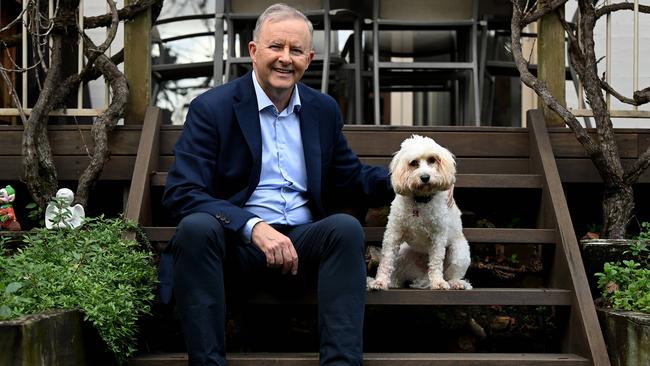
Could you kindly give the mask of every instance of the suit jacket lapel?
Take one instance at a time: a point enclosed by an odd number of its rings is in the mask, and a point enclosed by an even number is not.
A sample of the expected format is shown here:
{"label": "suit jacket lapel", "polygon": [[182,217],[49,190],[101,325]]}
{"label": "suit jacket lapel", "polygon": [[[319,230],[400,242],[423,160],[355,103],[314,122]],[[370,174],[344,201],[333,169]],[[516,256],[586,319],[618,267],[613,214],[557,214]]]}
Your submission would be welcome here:
{"label": "suit jacket lapel", "polygon": [[306,87],[302,87],[299,83],[299,91],[301,100],[300,121],[301,132],[308,182],[308,189],[318,207],[322,209],[320,200],[321,192],[321,148],[319,128],[319,117],[318,108],[312,100],[313,97]]}
{"label": "suit jacket lapel", "polygon": [[252,80],[252,74],[250,73],[243,77],[239,87],[239,93],[235,96],[236,102],[233,107],[235,112],[236,118],[242,132],[249,148],[253,159],[253,165],[251,175],[251,180],[249,183],[247,197],[251,197],[250,196],[259,182],[261,171],[262,144],[261,139],[261,131],[258,108]]}

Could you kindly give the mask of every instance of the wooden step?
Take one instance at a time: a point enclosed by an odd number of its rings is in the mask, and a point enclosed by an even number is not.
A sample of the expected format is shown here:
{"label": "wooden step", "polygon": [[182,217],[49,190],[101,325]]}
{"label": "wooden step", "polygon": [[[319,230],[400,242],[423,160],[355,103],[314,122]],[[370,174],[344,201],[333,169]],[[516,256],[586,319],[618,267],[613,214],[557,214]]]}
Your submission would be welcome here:
{"label": "wooden step", "polygon": [[[520,229],[498,228],[465,228],[464,233],[467,239],[471,243],[490,243],[513,244],[555,244],[555,229]],[[170,240],[175,231],[175,227],[142,227],[150,240],[154,242],[165,242]],[[364,227],[366,241],[373,242],[381,242],[385,228],[383,227]]]}
{"label": "wooden step", "polygon": [[460,188],[542,188],[543,184],[543,180],[541,175],[531,174],[457,174],[456,179],[455,187]]}
{"label": "wooden step", "polygon": [[[542,175],[530,174],[457,174],[456,188],[541,188],[543,184]],[[164,186],[167,178],[167,172],[154,172],[151,177],[151,183],[155,186]]]}
{"label": "wooden step", "polygon": [[[368,291],[366,295],[366,305],[372,305],[497,305],[520,306],[567,306],[571,304],[571,291],[562,289],[544,288],[477,288],[470,290],[432,290],[410,289],[392,289],[385,291]],[[246,298],[247,303],[264,304],[315,304],[315,293],[304,294],[293,297],[287,294],[278,295],[272,292],[256,291]]]}
{"label": "wooden step", "polygon": [[[574,354],[507,353],[365,353],[364,358],[364,366],[392,366],[396,365],[405,366],[456,366],[460,365],[467,366],[586,366],[591,364],[589,360]],[[318,366],[318,355],[314,353],[262,353],[234,354],[230,353],[227,358],[229,366]],[[187,366],[187,355],[182,353],[170,353],[168,354],[144,355],[136,357],[128,363],[132,366]]]}
{"label": "wooden step", "polygon": [[[491,243],[514,244],[555,244],[555,229],[521,229],[499,228],[464,228],[463,231],[466,238],[470,243]],[[364,227],[366,241],[375,242],[381,242],[386,227]]]}

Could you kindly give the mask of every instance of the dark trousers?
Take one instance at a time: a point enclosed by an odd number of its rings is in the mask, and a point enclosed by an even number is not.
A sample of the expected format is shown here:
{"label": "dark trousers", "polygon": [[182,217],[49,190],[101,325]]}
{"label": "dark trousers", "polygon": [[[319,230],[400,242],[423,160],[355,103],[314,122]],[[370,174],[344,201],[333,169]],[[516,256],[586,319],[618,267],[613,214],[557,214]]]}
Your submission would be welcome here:
{"label": "dark trousers", "polygon": [[320,365],[362,365],[362,339],[366,281],[363,231],[359,222],[350,215],[337,214],[313,223],[278,229],[290,238],[298,254],[299,264],[298,275],[280,275],[280,269],[267,268],[264,254],[253,244],[242,243],[238,236],[227,234],[217,219],[206,213],[195,213],[184,218],[178,226],[171,246],[174,260],[174,292],[181,315],[190,365],[225,365],[225,303],[224,268],[248,278],[264,280],[275,277],[281,282],[301,281],[315,283],[317,287],[318,319],[320,342]]}

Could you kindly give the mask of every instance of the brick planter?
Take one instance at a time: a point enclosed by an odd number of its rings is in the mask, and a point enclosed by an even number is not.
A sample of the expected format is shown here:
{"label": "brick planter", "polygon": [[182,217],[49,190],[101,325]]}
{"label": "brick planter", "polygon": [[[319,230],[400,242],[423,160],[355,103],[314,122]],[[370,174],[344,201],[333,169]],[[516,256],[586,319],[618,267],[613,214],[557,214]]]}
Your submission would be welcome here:
{"label": "brick planter", "polygon": [[77,311],[69,311],[58,310],[32,315],[9,321],[0,321],[0,365],[7,366],[73,366],[85,364],[82,330],[82,315]]}

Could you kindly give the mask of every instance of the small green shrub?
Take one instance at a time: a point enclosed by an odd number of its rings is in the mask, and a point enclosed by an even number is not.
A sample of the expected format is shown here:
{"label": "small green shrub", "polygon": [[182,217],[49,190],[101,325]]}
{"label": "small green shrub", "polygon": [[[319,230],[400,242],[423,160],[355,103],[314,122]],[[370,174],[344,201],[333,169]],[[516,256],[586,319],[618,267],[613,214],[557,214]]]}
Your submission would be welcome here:
{"label": "small green shrub", "polygon": [[616,262],[608,262],[604,264],[603,272],[594,274],[598,277],[598,286],[605,300],[614,308],[624,310],[645,312],[650,313],[650,249],[646,241],[650,238],[650,223],[643,222],[641,232],[626,253],[632,256],[632,260],[624,260]]}
{"label": "small green shrub", "polygon": [[142,248],[138,241],[125,239],[125,232],[137,230],[137,226],[120,219],[99,218],[86,218],[84,225],[80,228],[55,230],[37,229],[23,238],[24,246],[11,255],[0,255],[0,320],[12,319],[50,309],[79,309],[84,315],[84,319],[90,321],[115,355],[119,362],[123,363],[136,351],[137,320],[141,315],[149,313],[156,281],[156,271],[149,248]]}

